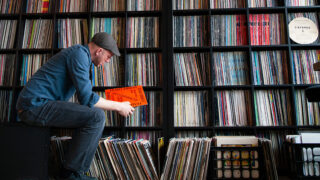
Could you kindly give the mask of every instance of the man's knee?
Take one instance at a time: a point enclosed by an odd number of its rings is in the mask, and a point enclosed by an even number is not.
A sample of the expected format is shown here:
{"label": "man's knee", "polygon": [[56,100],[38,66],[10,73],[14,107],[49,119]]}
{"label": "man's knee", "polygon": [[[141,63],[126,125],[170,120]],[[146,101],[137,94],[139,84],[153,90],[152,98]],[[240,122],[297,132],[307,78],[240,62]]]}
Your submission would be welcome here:
{"label": "man's knee", "polygon": [[93,108],[94,110],[94,122],[102,126],[104,126],[106,120],[105,115],[105,111],[101,110],[103,109],[97,108]]}

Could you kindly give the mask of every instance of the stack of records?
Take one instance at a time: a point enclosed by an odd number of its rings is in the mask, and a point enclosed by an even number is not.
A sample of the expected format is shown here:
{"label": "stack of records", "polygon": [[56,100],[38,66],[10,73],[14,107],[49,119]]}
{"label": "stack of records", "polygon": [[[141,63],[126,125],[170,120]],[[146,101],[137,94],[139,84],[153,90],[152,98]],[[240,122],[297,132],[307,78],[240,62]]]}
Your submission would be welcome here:
{"label": "stack of records", "polygon": [[[158,180],[159,178],[156,167],[153,160],[154,156],[151,150],[151,143],[147,140],[142,139],[136,140],[131,140],[115,139],[110,137],[100,139],[99,144],[92,162],[89,169],[88,175],[96,177],[100,180],[119,179],[123,180],[127,179],[138,180]],[[51,154],[52,162],[50,170],[50,174],[53,176],[55,174],[59,174],[58,170],[62,165],[65,159],[65,154],[67,146],[71,137],[52,137],[51,146]]]}
{"label": "stack of records", "polygon": [[90,168],[90,173],[94,176],[100,179],[137,179],[135,180],[146,179],[155,180],[159,179],[157,173],[155,165],[153,159],[153,154],[151,150],[151,145],[149,141],[144,139],[134,140],[130,140],[114,139],[110,138],[102,139],[100,140],[96,155]]}
{"label": "stack of records", "polygon": [[259,138],[259,143],[261,144],[263,151],[263,157],[265,161],[265,171],[266,179],[269,180],[278,180],[278,177],[276,163],[274,154],[272,148],[272,142],[268,139],[263,138]]}
{"label": "stack of records", "polygon": [[161,180],[165,180],[168,179],[172,180],[177,179],[206,179],[209,157],[211,142],[211,138],[174,138],[170,140],[170,141],[166,156],[166,160],[163,172],[161,176]]}

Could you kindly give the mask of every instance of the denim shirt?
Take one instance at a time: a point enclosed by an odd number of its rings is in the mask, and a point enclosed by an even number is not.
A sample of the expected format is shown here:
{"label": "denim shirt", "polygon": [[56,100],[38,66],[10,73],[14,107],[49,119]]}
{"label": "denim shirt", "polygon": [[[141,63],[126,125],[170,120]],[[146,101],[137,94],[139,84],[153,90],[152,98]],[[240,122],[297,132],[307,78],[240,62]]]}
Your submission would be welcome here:
{"label": "denim shirt", "polygon": [[92,92],[92,85],[90,79],[91,56],[87,45],[77,45],[70,47],[63,50],[49,59],[47,63],[40,68],[27,83],[19,95],[16,107],[19,110],[28,110],[34,107],[38,107],[43,105],[49,101],[68,101],[74,94],[76,92],[79,101],[81,105],[85,105],[91,107],[99,101],[99,97],[96,93]]}

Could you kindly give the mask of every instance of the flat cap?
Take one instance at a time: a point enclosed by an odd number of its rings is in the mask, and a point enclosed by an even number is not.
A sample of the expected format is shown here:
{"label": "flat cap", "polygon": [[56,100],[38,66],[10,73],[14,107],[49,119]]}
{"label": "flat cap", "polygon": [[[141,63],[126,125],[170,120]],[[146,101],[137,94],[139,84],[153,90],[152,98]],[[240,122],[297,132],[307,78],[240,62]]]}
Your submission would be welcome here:
{"label": "flat cap", "polygon": [[120,54],[119,50],[117,46],[117,44],[113,37],[109,34],[105,32],[101,32],[97,33],[92,37],[91,42],[95,43],[95,44],[104,49],[111,51],[114,55],[119,56],[120,56]]}

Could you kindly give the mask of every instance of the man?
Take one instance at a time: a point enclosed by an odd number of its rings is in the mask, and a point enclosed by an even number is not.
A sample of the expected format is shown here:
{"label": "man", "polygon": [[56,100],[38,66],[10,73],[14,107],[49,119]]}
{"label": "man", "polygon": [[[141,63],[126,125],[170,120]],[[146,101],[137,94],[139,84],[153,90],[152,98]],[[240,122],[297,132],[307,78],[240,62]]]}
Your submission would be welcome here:
{"label": "man", "polygon": [[[76,45],[63,50],[48,60],[48,62],[39,69],[27,83],[19,95],[16,107],[21,120],[29,124],[40,126],[54,127],[75,128],[75,131],[70,146],[69,150],[66,155],[66,160],[63,165],[60,176],[61,179],[97,179],[83,175],[89,168],[105,125],[105,114],[103,110],[117,111],[121,115],[125,117],[133,113],[134,109],[129,102],[117,102],[104,99],[92,91],[92,87],[90,79],[90,73],[91,65],[99,66],[106,62],[109,62],[112,55],[121,56],[116,43],[112,36],[104,32],[101,32],[94,35],[91,41],[88,45]],[[76,93],[80,104],[66,102]]]}

